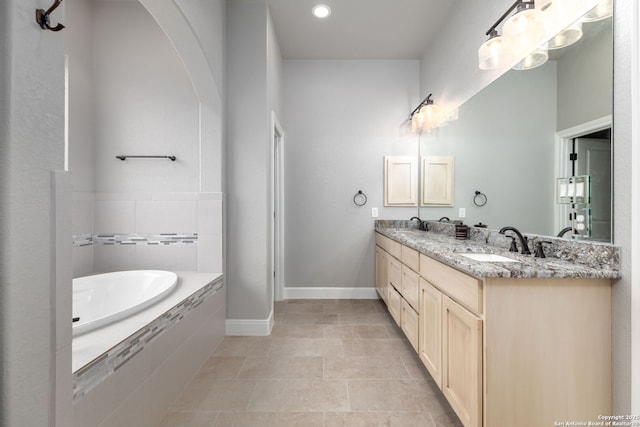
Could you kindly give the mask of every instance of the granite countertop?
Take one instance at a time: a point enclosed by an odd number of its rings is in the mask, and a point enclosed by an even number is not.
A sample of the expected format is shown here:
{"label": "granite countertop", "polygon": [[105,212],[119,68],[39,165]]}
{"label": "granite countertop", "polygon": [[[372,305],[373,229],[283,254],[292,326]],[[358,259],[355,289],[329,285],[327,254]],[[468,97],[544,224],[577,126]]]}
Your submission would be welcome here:
{"label": "granite countertop", "polygon": [[[510,252],[503,248],[470,240],[458,240],[451,236],[437,233],[421,231],[413,229],[376,228],[375,231],[441,262],[478,278],[494,278],[498,277],[525,278],[578,278],[601,279],[616,279],[620,277],[619,270],[606,267],[595,267],[553,257],[543,258],[536,258],[532,255],[523,255],[519,253]],[[501,255],[515,260],[517,262],[495,262],[477,261],[464,257],[460,253],[489,253]]]}

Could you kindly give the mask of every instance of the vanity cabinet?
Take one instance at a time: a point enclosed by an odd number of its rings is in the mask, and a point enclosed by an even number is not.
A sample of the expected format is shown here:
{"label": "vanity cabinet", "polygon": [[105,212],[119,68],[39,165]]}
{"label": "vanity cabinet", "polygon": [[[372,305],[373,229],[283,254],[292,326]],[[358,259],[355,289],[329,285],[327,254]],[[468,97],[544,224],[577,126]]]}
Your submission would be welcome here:
{"label": "vanity cabinet", "polygon": [[598,415],[611,413],[611,279],[588,278],[476,278],[377,233],[376,262],[385,263],[388,269],[388,309],[416,350],[420,358],[465,427],[485,427],[506,426],[535,427],[551,425],[559,421],[573,420],[598,421]]}
{"label": "vanity cabinet", "polygon": [[384,236],[376,233],[376,287],[381,295],[386,294],[386,300],[383,298],[392,317],[404,332],[412,346],[417,350],[419,341],[419,273],[419,253]]}
{"label": "vanity cabinet", "polygon": [[456,413],[465,426],[482,426],[483,379],[482,370],[482,321],[480,314],[482,303],[482,282],[426,256],[420,254],[420,301],[421,305],[419,322],[421,342],[419,343],[420,357]]}

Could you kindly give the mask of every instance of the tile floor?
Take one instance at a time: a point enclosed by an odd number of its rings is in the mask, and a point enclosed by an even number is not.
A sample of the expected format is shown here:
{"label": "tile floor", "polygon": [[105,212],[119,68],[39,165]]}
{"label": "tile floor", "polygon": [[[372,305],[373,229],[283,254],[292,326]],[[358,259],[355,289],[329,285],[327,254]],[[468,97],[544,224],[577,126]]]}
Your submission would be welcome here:
{"label": "tile floor", "polygon": [[275,427],[298,426],[310,427],[375,426],[419,427],[462,426],[399,328],[395,324],[380,300],[290,300],[276,303],[274,329],[270,337],[226,337],[192,382],[169,410],[159,427],[201,427],[220,426]]}

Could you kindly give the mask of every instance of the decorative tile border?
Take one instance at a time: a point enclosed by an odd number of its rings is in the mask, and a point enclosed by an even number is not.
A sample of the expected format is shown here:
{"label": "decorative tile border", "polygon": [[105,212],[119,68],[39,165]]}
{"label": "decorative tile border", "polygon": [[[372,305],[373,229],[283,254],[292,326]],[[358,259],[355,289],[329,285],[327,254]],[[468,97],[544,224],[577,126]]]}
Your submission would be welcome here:
{"label": "decorative tile border", "polygon": [[79,247],[93,245],[163,245],[186,244],[196,244],[198,240],[198,233],[170,233],[148,234],[114,234],[102,233],[103,234],[83,235],[73,236],[73,246]]}
{"label": "decorative tile border", "polygon": [[80,399],[117,371],[149,344],[166,331],[185,317],[188,313],[196,308],[224,286],[224,278],[220,276],[196,292],[132,335],[77,371],[73,375],[73,401]]}

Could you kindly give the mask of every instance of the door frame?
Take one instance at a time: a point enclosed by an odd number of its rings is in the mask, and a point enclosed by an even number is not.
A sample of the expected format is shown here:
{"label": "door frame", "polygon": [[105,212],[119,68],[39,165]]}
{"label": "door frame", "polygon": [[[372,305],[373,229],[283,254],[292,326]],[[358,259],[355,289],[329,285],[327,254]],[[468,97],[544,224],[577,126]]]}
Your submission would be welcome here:
{"label": "door frame", "polygon": [[[554,162],[555,178],[570,176],[569,161],[569,150],[572,139],[612,127],[613,123],[613,118],[611,114],[567,129],[556,132],[555,137],[556,141],[555,148]],[[569,211],[569,206],[556,203],[557,197],[557,187],[554,183],[554,235],[566,225],[566,221]],[[615,148],[612,143],[612,160],[613,158],[613,151]],[[613,225],[612,227],[612,241],[613,239]],[[612,177],[612,189],[613,187],[613,175]]]}
{"label": "door frame", "polygon": [[271,136],[270,149],[271,175],[270,179],[271,183],[270,218],[269,222],[270,226],[271,265],[270,276],[272,285],[271,288],[271,301],[280,301],[284,299],[284,269],[285,261],[284,250],[285,246],[284,237],[284,218],[285,214],[284,209],[284,168],[284,131],[277,117],[276,113],[272,110],[271,115]]}

